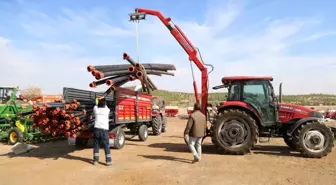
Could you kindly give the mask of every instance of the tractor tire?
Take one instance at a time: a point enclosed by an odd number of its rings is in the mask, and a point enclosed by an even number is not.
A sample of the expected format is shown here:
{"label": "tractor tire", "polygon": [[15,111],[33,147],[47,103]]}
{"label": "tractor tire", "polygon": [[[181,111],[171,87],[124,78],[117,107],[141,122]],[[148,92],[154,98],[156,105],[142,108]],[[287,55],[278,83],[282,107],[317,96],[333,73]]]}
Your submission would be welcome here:
{"label": "tractor tire", "polygon": [[138,132],[139,140],[142,141],[146,141],[148,138],[148,127],[145,125],[141,125],[139,128]]}
{"label": "tractor tire", "polygon": [[123,129],[121,128],[120,128],[117,130],[116,137],[114,140],[114,147],[112,148],[118,149],[122,149],[124,147],[126,138],[125,135],[125,133]]}
{"label": "tractor tire", "polygon": [[154,135],[160,135],[162,130],[162,125],[163,127],[161,116],[155,116],[154,118],[153,116],[152,123],[152,130]]}
{"label": "tractor tire", "polygon": [[[327,156],[332,150],[334,146],[334,135],[330,128],[325,125],[315,121],[311,121],[313,122],[307,122],[301,125],[295,130],[294,135],[298,149],[305,157],[314,158],[321,158]],[[318,148],[318,150],[317,151],[314,149]]]}
{"label": "tractor tire", "polygon": [[75,142],[76,147],[81,148],[86,147],[88,143],[88,140],[90,139],[84,138],[78,138],[77,136],[76,140],[76,144]]}
{"label": "tractor tire", "polygon": [[212,141],[218,150],[222,151],[226,154],[243,155],[250,152],[253,147],[254,147],[258,140],[259,134],[259,130],[255,120],[248,114],[244,111],[237,109],[228,109],[230,110],[225,110],[217,117],[216,121],[212,123],[211,129]]}
{"label": "tractor tire", "polygon": [[295,151],[299,150],[298,149],[298,148],[297,144],[296,139],[297,138],[293,137],[288,136],[285,132],[283,136],[284,141],[287,145],[288,147]]}
{"label": "tractor tire", "polygon": [[14,145],[19,142],[23,142],[23,135],[22,131],[18,128],[15,127],[15,128],[10,129],[8,133],[8,142],[10,145]]}
{"label": "tractor tire", "polygon": [[167,130],[167,118],[165,115],[163,118],[162,127],[162,131],[161,129],[162,133],[165,133]]}

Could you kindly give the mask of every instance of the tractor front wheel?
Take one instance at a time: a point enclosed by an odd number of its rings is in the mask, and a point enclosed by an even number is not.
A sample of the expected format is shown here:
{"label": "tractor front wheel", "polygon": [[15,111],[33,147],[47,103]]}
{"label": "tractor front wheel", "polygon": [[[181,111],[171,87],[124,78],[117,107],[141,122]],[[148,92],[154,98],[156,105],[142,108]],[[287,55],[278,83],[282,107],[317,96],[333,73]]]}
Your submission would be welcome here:
{"label": "tractor front wheel", "polygon": [[315,121],[311,122],[307,122],[301,125],[295,130],[294,135],[298,149],[304,156],[312,158],[321,158],[327,156],[332,150],[334,146],[334,136],[330,128],[325,125]]}
{"label": "tractor front wheel", "polygon": [[212,141],[215,146],[220,150],[227,154],[243,155],[250,152],[253,147],[254,147],[258,140],[259,132],[256,122],[250,115],[243,111],[238,109],[230,109],[228,110],[224,110],[218,117],[215,122],[212,123]]}
{"label": "tractor front wheel", "polygon": [[10,145],[14,145],[19,142],[23,142],[23,135],[22,131],[18,128],[13,128],[9,130],[8,135],[8,142]]}

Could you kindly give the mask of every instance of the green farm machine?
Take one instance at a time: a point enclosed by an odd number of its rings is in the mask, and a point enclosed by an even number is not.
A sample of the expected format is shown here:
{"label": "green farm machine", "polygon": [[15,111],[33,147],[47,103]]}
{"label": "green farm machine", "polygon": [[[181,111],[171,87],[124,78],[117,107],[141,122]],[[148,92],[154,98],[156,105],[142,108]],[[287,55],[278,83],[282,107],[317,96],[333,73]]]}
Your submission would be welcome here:
{"label": "green farm machine", "polygon": [[17,97],[18,91],[18,87],[0,87],[0,140],[8,140],[8,143],[12,145],[16,144],[18,142],[22,142],[42,139],[44,135],[41,134],[39,130],[32,127],[32,121],[26,113],[32,111],[32,105],[26,103],[22,100]]}

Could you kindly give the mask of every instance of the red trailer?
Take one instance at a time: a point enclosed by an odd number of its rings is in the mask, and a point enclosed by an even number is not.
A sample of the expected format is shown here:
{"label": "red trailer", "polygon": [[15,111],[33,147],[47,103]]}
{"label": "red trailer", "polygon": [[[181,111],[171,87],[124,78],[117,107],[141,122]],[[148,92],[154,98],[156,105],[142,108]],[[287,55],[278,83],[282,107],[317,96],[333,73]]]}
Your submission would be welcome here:
{"label": "red trailer", "polygon": [[179,107],[177,106],[166,106],[165,108],[165,112],[168,118],[169,117],[175,117],[177,116],[179,111]]}
{"label": "red trailer", "polygon": [[[125,135],[124,128],[130,129],[131,133],[139,136],[139,140],[143,141],[147,140],[148,136],[148,127],[153,126],[153,120],[157,120],[157,116],[162,116],[153,111],[152,110],[152,96],[148,94],[143,93],[124,88],[117,88],[114,92],[110,94],[107,98],[110,110],[112,115],[112,119],[110,119],[110,146],[119,149],[123,148],[125,141]],[[83,146],[87,145],[89,139],[92,139],[92,132],[90,130],[81,132],[75,139],[68,138],[70,144],[78,146]],[[95,93],[92,97],[100,96],[99,93]]]}

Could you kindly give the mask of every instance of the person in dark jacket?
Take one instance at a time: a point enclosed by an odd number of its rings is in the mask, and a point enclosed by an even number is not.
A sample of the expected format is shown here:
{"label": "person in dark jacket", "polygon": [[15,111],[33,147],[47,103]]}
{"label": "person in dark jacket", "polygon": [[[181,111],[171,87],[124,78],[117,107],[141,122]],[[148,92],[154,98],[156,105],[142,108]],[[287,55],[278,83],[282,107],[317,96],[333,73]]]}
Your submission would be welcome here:
{"label": "person in dark jacket", "polygon": [[98,105],[94,106],[93,113],[94,111],[95,116],[95,120],[93,132],[93,141],[94,151],[93,164],[97,166],[99,159],[99,151],[101,144],[104,148],[105,152],[106,165],[110,166],[112,164],[111,161],[111,156],[109,142],[109,117],[110,109],[106,106],[106,102],[105,98],[98,98]]}
{"label": "person in dark jacket", "polygon": [[194,106],[194,110],[192,114],[190,116],[187,123],[184,133],[184,137],[187,144],[194,157],[193,163],[198,162],[201,160],[202,146],[202,140],[206,133],[206,118],[204,114],[199,110],[201,110],[201,106],[199,103],[195,103]]}

